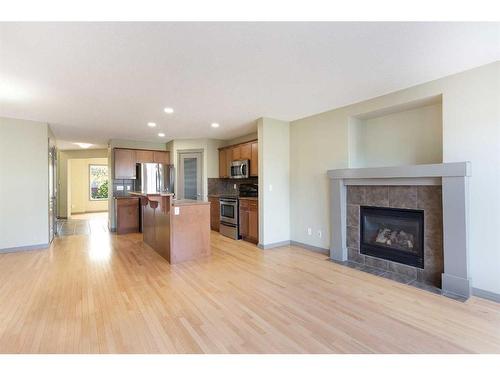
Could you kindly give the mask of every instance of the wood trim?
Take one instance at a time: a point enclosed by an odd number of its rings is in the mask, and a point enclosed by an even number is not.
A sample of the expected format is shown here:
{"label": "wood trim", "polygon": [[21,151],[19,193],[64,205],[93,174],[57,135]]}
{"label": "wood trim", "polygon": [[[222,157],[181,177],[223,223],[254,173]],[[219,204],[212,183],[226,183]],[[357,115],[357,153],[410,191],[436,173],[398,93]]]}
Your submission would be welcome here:
{"label": "wood trim", "polygon": [[117,147],[116,147],[113,147],[112,150],[118,149],[125,150],[131,150],[138,151],[136,150],[143,151],[153,151],[162,152],[170,152],[170,151],[165,149],[165,150],[150,149],[136,148]]}
{"label": "wood trim", "polygon": [[230,149],[230,148],[238,146],[249,143],[258,142],[258,139],[254,139],[252,140],[251,140],[234,144],[218,148],[218,150]]}

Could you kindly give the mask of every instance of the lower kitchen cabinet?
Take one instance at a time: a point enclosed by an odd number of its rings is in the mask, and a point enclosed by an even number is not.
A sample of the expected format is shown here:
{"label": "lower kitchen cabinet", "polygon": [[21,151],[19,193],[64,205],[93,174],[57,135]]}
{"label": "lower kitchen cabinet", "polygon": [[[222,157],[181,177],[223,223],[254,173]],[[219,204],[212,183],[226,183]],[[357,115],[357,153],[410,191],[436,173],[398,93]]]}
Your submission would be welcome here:
{"label": "lower kitchen cabinet", "polygon": [[219,198],[217,197],[208,197],[208,199],[210,203],[210,223],[211,229],[215,231],[219,231],[220,215],[220,207]]}
{"label": "lower kitchen cabinet", "polygon": [[254,199],[250,199],[240,198],[239,204],[240,234],[243,240],[250,241],[248,242],[258,243],[259,238],[258,223],[258,201]]}
{"label": "lower kitchen cabinet", "polygon": [[133,197],[135,198],[115,198],[116,208],[116,230],[117,234],[131,233],[140,231],[140,211],[139,198]]}

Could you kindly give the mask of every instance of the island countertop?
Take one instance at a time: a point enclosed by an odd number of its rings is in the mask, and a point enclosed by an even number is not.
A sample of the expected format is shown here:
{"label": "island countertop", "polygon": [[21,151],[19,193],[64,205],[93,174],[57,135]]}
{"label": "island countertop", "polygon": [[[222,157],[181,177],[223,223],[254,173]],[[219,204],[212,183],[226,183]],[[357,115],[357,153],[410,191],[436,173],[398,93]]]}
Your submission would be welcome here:
{"label": "island countertop", "polygon": [[173,193],[161,192],[149,193],[138,191],[133,191],[128,193],[129,195],[138,196],[148,197],[149,196],[171,196],[175,195]]}

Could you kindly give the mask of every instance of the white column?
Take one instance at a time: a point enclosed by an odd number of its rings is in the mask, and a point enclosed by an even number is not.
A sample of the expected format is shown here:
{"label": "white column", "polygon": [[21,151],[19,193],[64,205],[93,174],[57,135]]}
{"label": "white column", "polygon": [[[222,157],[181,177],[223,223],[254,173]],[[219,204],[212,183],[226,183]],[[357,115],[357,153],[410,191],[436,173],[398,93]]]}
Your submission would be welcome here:
{"label": "white column", "polygon": [[469,278],[468,261],[468,248],[469,240],[468,236],[469,220],[469,188],[468,177],[462,176],[460,177],[442,177],[442,184],[443,216],[443,242],[444,264],[444,272],[442,275],[442,291],[451,293],[469,298],[471,294],[471,282]]}

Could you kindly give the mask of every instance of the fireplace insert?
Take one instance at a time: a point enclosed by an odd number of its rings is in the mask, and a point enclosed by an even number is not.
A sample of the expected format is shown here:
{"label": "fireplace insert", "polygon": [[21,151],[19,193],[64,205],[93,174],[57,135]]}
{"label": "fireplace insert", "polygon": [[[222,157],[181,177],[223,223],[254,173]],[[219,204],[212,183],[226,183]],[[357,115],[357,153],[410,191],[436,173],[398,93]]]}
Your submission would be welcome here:
{"label": "fireplace insert", "polygon": [[360,206],[360,253],[420,268],[424,268],[424,214],[423,210],[404,209],[382,207]]}

